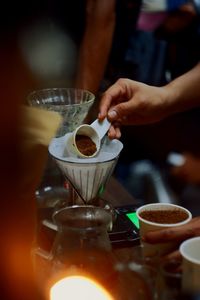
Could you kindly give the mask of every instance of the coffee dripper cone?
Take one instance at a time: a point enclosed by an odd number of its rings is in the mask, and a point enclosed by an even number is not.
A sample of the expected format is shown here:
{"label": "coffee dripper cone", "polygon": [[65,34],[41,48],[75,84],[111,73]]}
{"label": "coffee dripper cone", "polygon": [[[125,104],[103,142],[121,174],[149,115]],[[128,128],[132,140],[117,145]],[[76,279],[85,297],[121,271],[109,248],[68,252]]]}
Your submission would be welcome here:
{"label": "coffee dripper cone", "polygon": [[49,148],[49,153],[54,159],[66,178],[70,181],[75,190],[84,202],[85,203],[90,202],[97,197],[99,192],[104,188],[108,180],[113,172],[119,157],[121,151],[124,145],[118,140],[110,140],[106,138],[103,143],[100,151],[96,157],[90,158],[80,158],[66,148],[66,142],[70,134],[66,134],[64,137],[56,138],[51,141]]}

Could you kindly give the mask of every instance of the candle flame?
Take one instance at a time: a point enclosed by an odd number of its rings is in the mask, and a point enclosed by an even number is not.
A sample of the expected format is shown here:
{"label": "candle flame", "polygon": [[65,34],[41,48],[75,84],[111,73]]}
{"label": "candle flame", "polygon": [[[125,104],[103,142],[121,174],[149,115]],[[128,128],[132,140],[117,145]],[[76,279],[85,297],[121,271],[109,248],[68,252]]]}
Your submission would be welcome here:
{"label": "candle flame", "polygon": [[90,279],[83,276],[70,276],[62,279],[55,283],[50,290],[50,300],[95,300],[114,300],[104,288],[96,282]]}

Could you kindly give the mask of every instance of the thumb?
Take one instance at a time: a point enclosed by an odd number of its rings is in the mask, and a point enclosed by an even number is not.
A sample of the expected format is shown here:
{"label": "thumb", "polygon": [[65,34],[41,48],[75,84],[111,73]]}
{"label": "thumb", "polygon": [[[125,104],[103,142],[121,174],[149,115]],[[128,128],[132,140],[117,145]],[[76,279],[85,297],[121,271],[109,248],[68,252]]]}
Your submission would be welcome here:
{"label": "thumb", "polygon": [[108,112],[108,117],[110,121],[115,121],[119,119],[124,119],[122,118],[126,117],[132,113],[134,108],[133,106],[134,105],[129,102],[124,102],[112,107],[111,107],[109,111]]}
{"label": "thumb", "polygon": [[117,107],[110,109],[108,113],[108,118],[111,122],[117,120],[119,117],[119,115],[116,108]]}

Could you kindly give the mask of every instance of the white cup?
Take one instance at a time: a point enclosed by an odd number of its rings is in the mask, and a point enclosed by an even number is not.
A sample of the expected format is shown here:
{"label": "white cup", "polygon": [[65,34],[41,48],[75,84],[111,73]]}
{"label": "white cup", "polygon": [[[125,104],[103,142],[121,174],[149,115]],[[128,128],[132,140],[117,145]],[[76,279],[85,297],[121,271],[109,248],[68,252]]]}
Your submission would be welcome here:
{"label": "white cup", "polygon": [[[192,215],[190,211],[183,207],[178,205],[167,203],[150,203],[152,204],[147,204],[142,206],[137,209],[136,213],[139,220],[140,228],[140,236],[143,237],[147,232],[152,231],[183,225],[187,223],[192,219]],[[187,218],[183,221],[176,223],[160,223],[149,221],[143,218],[142,218],[140,214],[144,211],[154,211],[156,210],[179,210],[183,211],[187,213]],[[152,244],[141,241],[142,245],[143,243],[144,255],[147,256],[162,255],[166,254],[171,251],[176,247],[176,243],[174,242],[169,242],[156,244]]]}
{"label": "white cup", "polygon": [[200,237],[195,237],[184,241],[180,246],[180,251],[183,258],[182,267],[182,287],[183,291],[188,292],[200,292]]}

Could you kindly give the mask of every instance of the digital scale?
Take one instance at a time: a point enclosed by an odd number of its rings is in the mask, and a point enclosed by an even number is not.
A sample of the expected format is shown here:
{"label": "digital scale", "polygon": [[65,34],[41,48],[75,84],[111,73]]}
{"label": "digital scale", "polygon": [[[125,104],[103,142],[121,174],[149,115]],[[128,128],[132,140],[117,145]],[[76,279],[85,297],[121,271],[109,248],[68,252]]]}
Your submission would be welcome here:
{"label": "digital scale", "polygon": [[113,225],[112,231],[110,232],[109,233],[110,240],[113,247],[122,247],[138,245],[140,243],[139,228],[139,222],[137,217],[136,212],[137,207],[134,205],[127,205],[125,206],[115,207],[116,215],[116,219]]}

